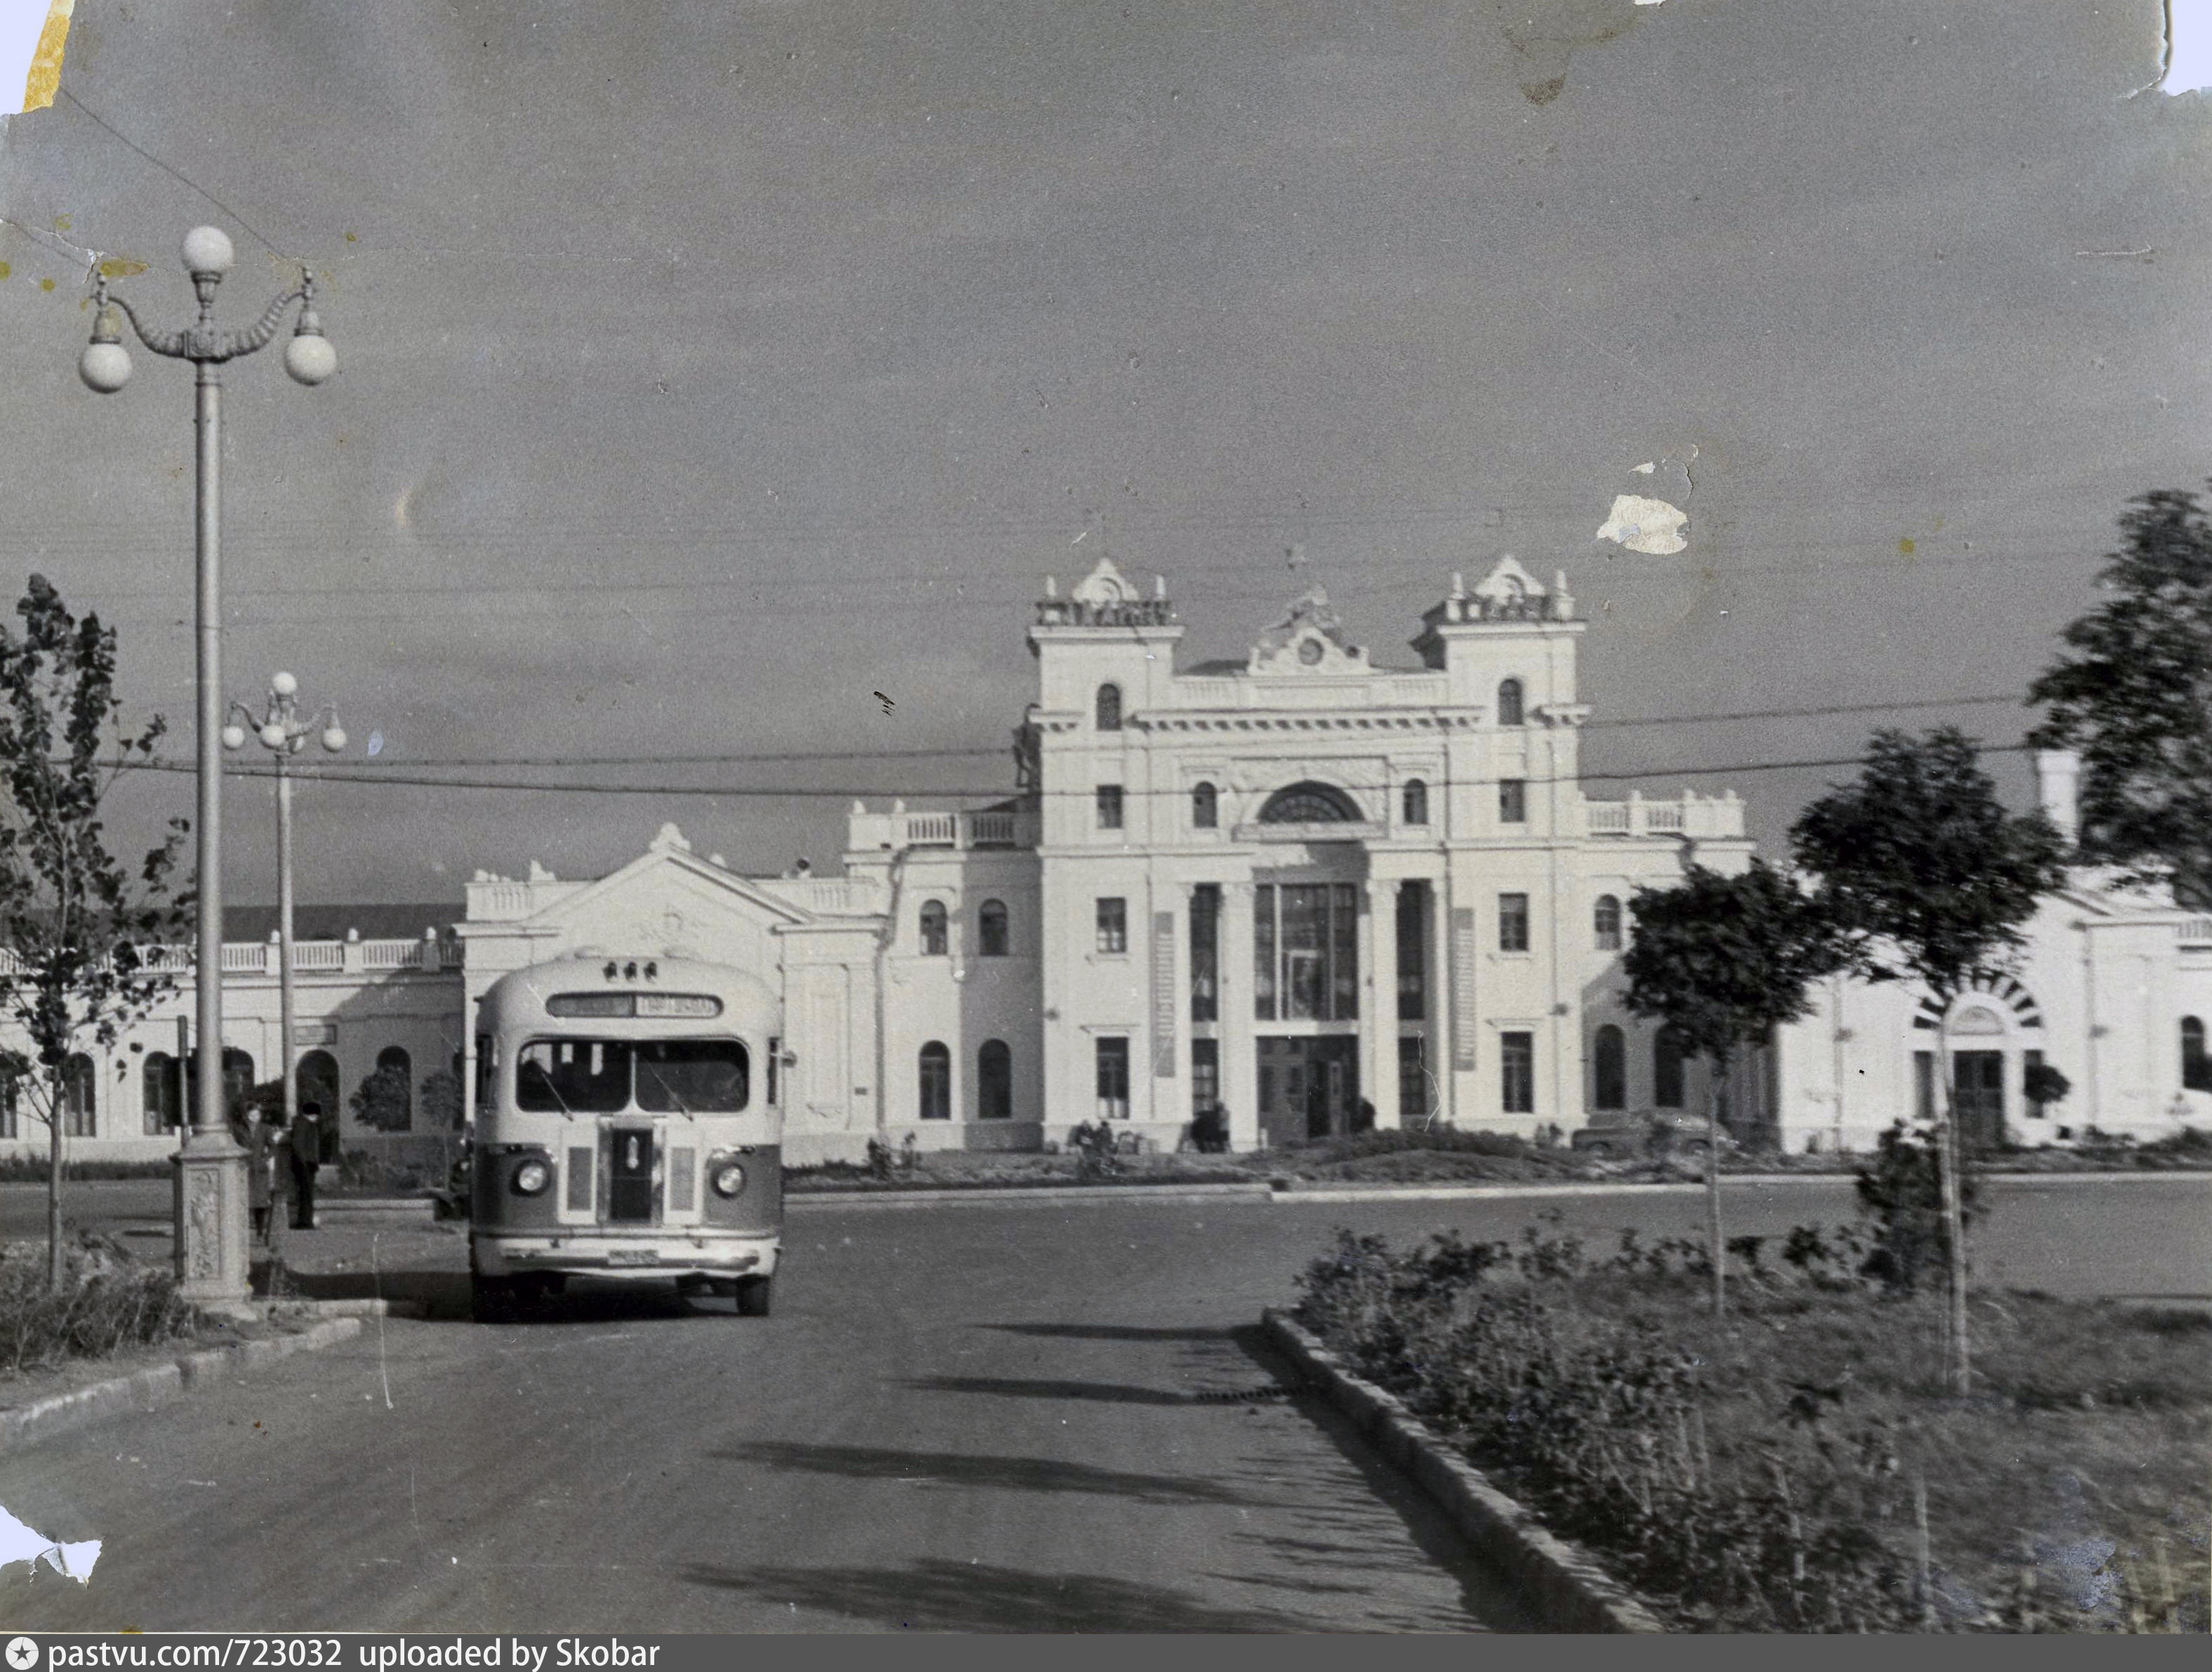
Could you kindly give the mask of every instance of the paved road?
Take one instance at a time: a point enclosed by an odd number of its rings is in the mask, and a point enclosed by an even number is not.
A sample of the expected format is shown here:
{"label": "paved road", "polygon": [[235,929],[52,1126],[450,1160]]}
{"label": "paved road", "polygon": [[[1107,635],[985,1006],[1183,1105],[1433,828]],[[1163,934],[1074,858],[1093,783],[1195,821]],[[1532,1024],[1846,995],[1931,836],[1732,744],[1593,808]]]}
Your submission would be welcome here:
{"label": "paved road", "polygon": [[[1216,1201],[886,1210],[808,1205],[794,1212],[777,1316],[762,1321],[607,1292],[574,1296],[553,1320],[510,1329],[394,1320],[331,1352],[301,1357],[154,1415],[116,1420],[0,1462],[0,1505],[52,1537],[106,1541],[90,1585],[0,1572],[0,1619],[26,1627],[606,1630],[1455,1630],[1519,1624],[1509,1599],[1424,1505],[1325,1413],[1301,1404],[1191,1401],[1193,1390],[1249,1389],[1269,1376],[1247,1326],[1340,1223],[1407,1239],[1446,1224],[1480,1235],[1511,1234],[1530,1209],[1514,1201],[1273,1205]],[[2007,1189],[1981,1256],[2000,1280],[2079,1292],[2204,1292],[2212,1261],[2212,1179]],[[464,1303],[465,1244],[450,1233],[390,1231],[357,1231],[315,1233],[325,1289],[416,1293],[450,1314]],[[1698,1198],[1606,1195],[1554,1203],[1587,1232],[1694,1231]],[[1822,1184],[1732,1192],[1741,1230],[1841,1217],[1847,1194]],[[149,1202],[108,1204],[114,1222],[161,1212],[158,1185]]]}

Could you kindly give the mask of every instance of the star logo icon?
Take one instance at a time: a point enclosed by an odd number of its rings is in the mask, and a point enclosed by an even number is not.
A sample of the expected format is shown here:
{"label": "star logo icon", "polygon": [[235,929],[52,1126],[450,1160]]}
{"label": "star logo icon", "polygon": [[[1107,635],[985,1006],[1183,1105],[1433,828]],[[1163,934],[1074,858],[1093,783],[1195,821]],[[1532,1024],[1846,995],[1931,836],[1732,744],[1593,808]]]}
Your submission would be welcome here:
{"label": "star logo icon", "polygon": [[40,1649],[36,1642],[27,1636],[19,1635],[12,1639],[6,1647],[5,1655],[8,1666],[15,1672],[27,1672],[36,1664],[40,1657]]}

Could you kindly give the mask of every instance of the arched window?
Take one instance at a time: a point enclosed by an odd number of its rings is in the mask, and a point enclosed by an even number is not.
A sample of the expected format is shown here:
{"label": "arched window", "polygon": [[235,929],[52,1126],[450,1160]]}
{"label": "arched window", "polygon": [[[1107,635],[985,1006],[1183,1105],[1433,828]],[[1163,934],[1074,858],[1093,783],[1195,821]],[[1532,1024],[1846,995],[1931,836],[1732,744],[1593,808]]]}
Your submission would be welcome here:
{"label": "arched window", "polygon": [[1522,684],[1516,678],[1509,678],[1500,683],[1497,695],[1497,709],[1498,721],[1500,726],[1522,726],[1525,720]]}
{"label": "arched window", "polygon": [[1209,830],[1218,828],[1218,793],[1215,786],[1210,781],[1200,781],[1192,791],[1191,814],[1193,828]]}
{"label": "arched window", "polygon": [[1598,897],[1594,908],[1594,935],[1595,949],[1604,951],[1620,951],[1622,945],[1622,917],[1620,903],[1617,897],[1609,894]]}
{"label": "arched window", "polygon": [[946,1045],[933,1040],[923,1045],[919,1054],[919,1116],[927,1122],[951,1119],[951,1057]]}
{"label": "arched window", "polygon": [[313,1104],[323,1111],[326,1122],[339,1107],[341,1078],[336,1058],[329,1051],[316,1049],[305,1053],[295,1064],[296,1100],[301,1109]]}
{"label": "arched window", "polygon": [[1681,1109],[1684,1105],[1684,1065],[1687,1053],[1682,1035],[1670,1024],[1661,1027],[1654,1039],[1654,1104],[1663,1109]]}
{"label": "arched window", "polygon": [[183,1085],[177,1059],[163,1052],[149,1052],[142,1065],[143,1129],[145,1135],[161,1135],[182,1125]]}
{"label": "arched window", "polygon": [[1625,1039],[1621,1028],[1609,1024],[1597,1028],[1593,1044],[1594,1107],[1600,1110],[1621,1110],[1626,1106]]}
{"label": "arched window", "polygon": [[1009,1120],[1012,1116],[1011,1052],[1004,1041],[994,1039],[985,1042],[979,1050],[977,1062],[977,1114],[981,1120]]}
{"label": "arched window", "polygon": [[1402,822],[1408,826],[1425,825],[1429,819],[1427,787],[1424,781],[1417,778],[1407,781],[1402,788],[1401,806]]}
{"label": "arched window", "polygon": [[67,1058],[64,1071],[64,1110],[65,1135],[89,1137],[96,1134],[96,1073],[92,1058],[85,1053],[75,1053]]}
{"label": "arched window", "polygon": [[993,899],[983,902],[978,912],[978,949],[980,957],[1005,957],[1008,949],[1008,921],[1006,909],[1003,902]]}
{"label": "arched window", "polygon": [[1360,821],[1360,812],[1356,804],[1344,792],[1327,784],[1307,781],[1288,786],[1272,795],[1262,807],[1258,817],[1261,824],[1312,824]]}
{"label": "arched window", "polygon": [[[390,1045],[378,1053],[374,1071],[364,1079],[349,1101],[356,1122],[364,1127],[387,1133],[404,1133],[411,1129],[413,1096],[410,1056],[403,1048]],[[326,1104],[322,1111],[326,1132],[330,1130],[336,1111]],[[301,1097],[301,1110],[305,1112],[308,1098]]]}
{"label": "arched window", "polygon": [[1120,731],[1122,727],[1122,698],[1120,686],[1110,683],[1101,685],[1097,692],[1095,718],[1097,730],[1103,732]]}
{"label": "arched window", "polygon": [[921,952],[924,956],[940,957],[947,955],[947,912],[943,902],[933,899],[925,902],[921,908],[920,924]]}
{"label": "arched window", "polygon": [[2212,1059],[2207,1056],[2205,1026],[2200,1018],[2192,1016],[2183,1018],[2180,1025],[2182,1059],[2182,1085],[2187,1090],[2212,1091]]}

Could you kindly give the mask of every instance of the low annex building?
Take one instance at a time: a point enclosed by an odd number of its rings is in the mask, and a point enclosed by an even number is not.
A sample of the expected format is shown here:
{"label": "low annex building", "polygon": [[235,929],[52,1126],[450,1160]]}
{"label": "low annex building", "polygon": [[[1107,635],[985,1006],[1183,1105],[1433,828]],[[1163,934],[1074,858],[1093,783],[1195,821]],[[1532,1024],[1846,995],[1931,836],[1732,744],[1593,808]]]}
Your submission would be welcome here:
{"label": "low annex building", "polygon": [[[366,1124],[349,1092],[382,1061],[453,1073],[465,1115],[477,1091],[473,1004],[501,974],[552,958],[695,957],[756,971],[783,993],[785,1030],[766,1090],[784,1110],[788,1160],[860,1159],[870,1139],[932,1148],[1036,1149],[1101,1117],[1161,1148],[1187,1142],[1195,1115],[1218,1105],[1235,1148],[1425,1122],[1523,1134],[1704,1106],[1703,1067],[1620,1003],[1632,891],[1678,879],[1686,859],[1732,872],[1753,852],[1735,794],[1593,800],[1581,788],[1577,655],[1585,629],[1562,574],[1548,586],[1510,556],[1425,612],[1412,666],[1377,665],[1316,590],[1233,661],[1177,666],[1182,632],[1160,584],[1148,598],[1104,558],[1064,598],[1049,580],[1028,636],[1039,684],[1020,728],[1016,792],[999,806],[951,811],[851,808],[841,876],[744,877],[665,824],[640,858],[596,881],[477,874],[458,921],[427,921],[402,939],[305,941],[300,947],[301,1074],[337,1083],[345,1146],[398,1151],[443,1138],[372,1104]],[[2212,921],[2082,872],[2042,910],[2021,970],[1960,1000],[1948,1022],[1965,1119],[2031,1140],[2093,1125],[2148,1137],[2212,1118]],[[1842,982],[1731,1077],[1725,1107],[1738,1136],[1792,1148],[1865,1147],[1891,1121],[1932,1109],[1936,1018],[1924,994]],[[175,1104],[156,1089],[175,1022],[156,1016],[85,1071],[84,1111],[67,1115],[74,1154],[167,1154]],[[226,1050],[275,1061],[275,948],[256,940],[226,948]],[[2045,807],[2071,823],[2071,757],[2039,760]],[[2074,1087],[2062,1104],[2030,1101],[2028,1069],[2057,1067]],[[20,1120],[0,1134],[6,1148],[43,1144]]]}

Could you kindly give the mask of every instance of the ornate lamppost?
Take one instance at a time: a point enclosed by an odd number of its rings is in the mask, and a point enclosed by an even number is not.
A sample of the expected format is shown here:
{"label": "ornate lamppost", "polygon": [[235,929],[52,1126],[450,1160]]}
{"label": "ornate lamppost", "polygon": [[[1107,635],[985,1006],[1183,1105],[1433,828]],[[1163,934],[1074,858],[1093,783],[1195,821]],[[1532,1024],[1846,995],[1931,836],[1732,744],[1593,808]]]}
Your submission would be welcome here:
{"label": "ornate lamppost", "polygon": [[116,314],[128,320],[142,344],[159,356],[191,361],[196,369],[197,909],[195,988],[198,1041],[192,1122],[176,1158],[175,1231],[178,1276],[185,1297],[206,1303],[241,1301],[250,1288],[245,1156],[228,1134],[222,1055],[221,733],[224,712],[221,673],[220,501],[220,367],[267,345],[293,301],[303,303],[284,356],[287,372],[302,385],[319,385],[335,371],[337,360],[313,308],[313,281],[303,268],[300,286],[272,301],[253,325],[243,331],[222,332],[213,319],[215,293],[235,261],[232,241],[221,229],[203,225],[185,234],[181,254],[198,300],[198,319],[181,331],[149,330],[120,297],[110,298],[104,275],[97,280],[92,339],[79,361],[81,378],[95,392],[112,393],[125,386],[131,370]]}
{"label": "ornate lamppost", "polygon": [[[322,748],[334,755],[343,749],[347,739],[333,706],[326,706],[310,719],[301,719],[295,676],[282,670],[272,676],[264,715],[258,719],[244,704],[234,702],[229,711],[236,718],[222,728],[222,746],[234,752],[244,748],[249,733],[274,755],[278,818],[280,1026],[283,1043],[280,1055],[286,1130],[295,1133],[299,1112],[296,1073],[297,1043],[295,1027],[293,820],[289,759],[306,748],[309,735],[319,729]],[[278,1215],[272,1206],[270,1232],[272,1249],[279,1240]]]}

